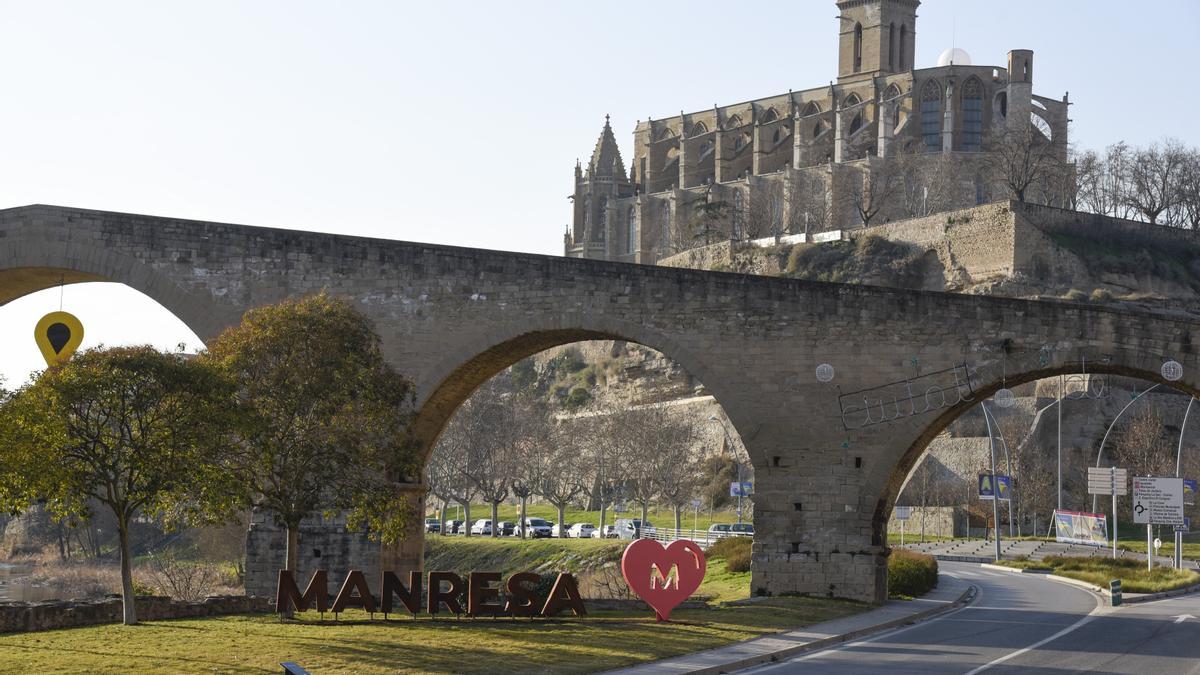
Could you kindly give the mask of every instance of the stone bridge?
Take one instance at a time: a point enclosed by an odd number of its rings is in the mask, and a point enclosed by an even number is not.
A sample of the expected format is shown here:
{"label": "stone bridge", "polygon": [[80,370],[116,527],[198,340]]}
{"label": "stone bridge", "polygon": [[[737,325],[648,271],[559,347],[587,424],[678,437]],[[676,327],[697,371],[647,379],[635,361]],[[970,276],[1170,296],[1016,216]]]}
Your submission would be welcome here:
{"label": "stone bridge", "polygon": [[[593,261],[94,211],[41,205],[0,210],[0,304],[58,283],[102,280],[125,283],[164,305],[204,339],[212,338],[250,307],[324,289],[350,299],[377,324],[387,357],[418,385],[419,409],[414,431],[427,452],[454,411],[479,384],[518,360],[556,345],[590,339],[619,339],[640,343],[667,354],[700,380],[723,406],[756,467],[752,585],[755,592],[820,594],[880,602],[886,598],[886,523],[901,483],[930,440],[958,416],[1001,388],[1082,368],[1161,381],[1160,365],[1171,358],[1184,366],[1178,389],[1200,395],[1200,360],[1194,340],[1200,325],[1173,317],[1067,304],[833,284]],[[405,569],[420,565],[423,535],[418,521],[403,543],[381,549],[350,533],[325,538],[325,552],[302,550],[301,569]],[[248,590],[270,593],[282,556],[282,542],[250,548]],[[833,381],[822,384],[813,374],[820,363],[834,366]],[[24,336],[29,326],[4,326]]]}

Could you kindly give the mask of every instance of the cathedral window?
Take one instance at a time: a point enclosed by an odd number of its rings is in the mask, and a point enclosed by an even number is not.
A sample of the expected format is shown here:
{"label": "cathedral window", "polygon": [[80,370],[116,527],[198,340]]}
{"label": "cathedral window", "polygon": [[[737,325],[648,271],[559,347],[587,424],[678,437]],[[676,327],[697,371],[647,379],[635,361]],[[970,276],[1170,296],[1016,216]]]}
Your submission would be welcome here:
{"label": "cathedral window", "polygon": [[813,131],[813,137],[814,139],[820,136],[825,130],[825,126],[822,121],[818,120],[814,126]]}
{"label": "cathedral window", "polygon": [[774,108],[770,108],[760,117],[760,124],[765,124],[774,121],[779,118]]}
{"label": "cathedral window", "polygon": [[928,80],[922,90],[921,105],[921,128],[923,140],[927,151],[932,152],[940,151],[942,143],[941,138],[941,127],[940,104],[941,93],[940,88],[935,80]]}
{"label": "cathedral window", "polygon": [[894,70],[895,66],[895,26],[893,22],[889,27],[888,47],[889,55],[889,69]]}
{"label": "cathedral window", "polygon": [[594,241],[605,241],[606,220],[608,204],[608,198],[604,196],[599,199],[596,222],[596,226],[594,229]]}
{"label": "cathedral window", "polygon": [[851,136],[858,132],[863,126],[863,120],[861,112],[856,114],[850,123],[849,128],[849,133]]}
{"label": "cathedral window", "polygon": [[697,122],[692,128],[690,135],[694,137],[708,133],[706,125],[702,122]]}
{"label": "cathedral window", "polygon": [[906,26],[902,24],[900,32],[898,51],[899,69],[904,71],[905,67],[907,34],[907,30]]}
{"label": "cathedral window", "polygon": [[962,147],[963,151],[979,152],[982,148],[983,108],[983,87],[977,79],[971,78],[966,83],[963,89],[962,109],[963,113],[963,134]]}
{"label": "cathedral window", "polygon": [[627,212],[627,253],[632,254],[636,253],[637,247],[637,215],[635,207],[631,206]]}
{"label": "cathedral window", "polygon": [[854,30],[854,40],[853,49],[854,63],[853,68],[854,72],[860,72],[862,65],[862,49],[863,31],[861,23],[856,23]]}

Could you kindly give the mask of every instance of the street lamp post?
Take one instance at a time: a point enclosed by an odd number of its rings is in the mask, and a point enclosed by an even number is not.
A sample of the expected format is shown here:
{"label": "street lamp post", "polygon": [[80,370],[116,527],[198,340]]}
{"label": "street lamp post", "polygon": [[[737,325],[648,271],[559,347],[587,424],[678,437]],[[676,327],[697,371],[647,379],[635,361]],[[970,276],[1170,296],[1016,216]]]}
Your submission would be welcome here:
{"label": "street lamp post", "polygon": [[[1011,459],[1006,441],[1000,428],[994,417],[988,409],[985,404],[981,402],[981,406],[986,417],[990,417],[992,422],[996,422],[996,432],[1000,437],[1005,456],[1006,469],[1011,481],[1012,474]],[[1013,530],[1012,495],[1010,494],[1007,507],[1009,526],[1009,536],[1013,538]],[[999,495],[999,489],[995,488],[997,499]],[[993,474],[996,468],[993,465]],[[989,437],[991,434],[989,424]]]}
{"label": "street lamp post", "polygon": [[[1117,422],[1128,409],[1141,398],[1155,389],[1160,385],[1156,383],[1142,392],[1133,397],[1129,403],[1121,410],[1107,428],[1102,440],[1098,453],[1096,463],[1097,469],[1101,466],[1103,451],[1108,437]],[[1093,500],[1092,513],[1096,512],[1098,505],[1098,495],[1093,495]],[[1117,517],[1114,511],[1114,519]]]}
{"label": "street lamp post", "polygon": [[990,417],[987,413],[986,406],[981,402],[985,415],[985,421],[989,437],[992,486],[993,517],[994,551],[995,560],[999,561],[1001,558],[1001,551],[1000,536],[998,516],[998,492],[996,481],[996,463],[995,446]]}
{"label": "street lamp post", "polygon": [[[1196,401],[1195,397],[1191,397],[1185,412],[1181,426],[1180,438],[1177,447],[1177,457],[1175,477],[1181,477],[1181,459],[1182,449],[1187,422],[1193,405]],[[1175,569],[1182,569],[1182,541],[1183,531],[1176,530],[1174,533],[1174,541],[1175,545],[1174,554],[1174,563]]]}

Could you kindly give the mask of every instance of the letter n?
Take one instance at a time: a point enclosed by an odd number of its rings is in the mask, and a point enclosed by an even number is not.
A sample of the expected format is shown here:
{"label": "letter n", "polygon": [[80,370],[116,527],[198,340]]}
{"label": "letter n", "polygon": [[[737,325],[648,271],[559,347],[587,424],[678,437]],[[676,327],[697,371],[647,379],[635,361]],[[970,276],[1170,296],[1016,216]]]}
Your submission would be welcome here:
{"label": "letter n", "polygon": [[401,583],[395,573],[385,570],[382,574],[381,611],[386,615],[392,612],[394,595],[398,597],[406,609],[412,614],[417,614],[421,607],[421,573],[417,571],[409,571],[409,583],[407,588]]}
{"label": "letter n", "polygon": [[326,570],[316,570],[302,596],[295,582],[293,570],[280,570],[277,584],[276,613],[285,614],[293,607],[297,611],[306,611],[311,603],[315,602],[318,611],[324,613],[328,608],[328,583]]}

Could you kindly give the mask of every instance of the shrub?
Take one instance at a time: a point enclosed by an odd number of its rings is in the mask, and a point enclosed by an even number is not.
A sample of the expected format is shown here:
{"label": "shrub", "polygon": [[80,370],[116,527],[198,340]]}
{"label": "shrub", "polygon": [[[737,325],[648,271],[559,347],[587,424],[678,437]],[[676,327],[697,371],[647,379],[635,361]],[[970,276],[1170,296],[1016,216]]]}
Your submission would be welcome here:
{"label": "shrub", "polygon": [[1092,291],[1089,298],[1091,302],[1100,303],[1107,303],[1113,301],[1113,295],[1109,290],[1097,288]]}
{"label": "shrub", "polygon": [[727,571],[736,573],[750,571],[752,547],[753,540],[748,537],[728,537],[719,540],[710,546],[705,553],[709,559],[724,559]]}
{"label": "shrub", "polygon": [[938,574],[937,561],[931,556],[902,549],[893,549],[888,561],[888,583],[889,595],[894,596],[900,595],[914,597],[921,596],[936,586]]}
{"label": "shrub", "polygon": [[1080,290],[1072,288],[1065,294],[1064,299],[1074,302],[1081,302],[1087,299],[1087,294]]}

